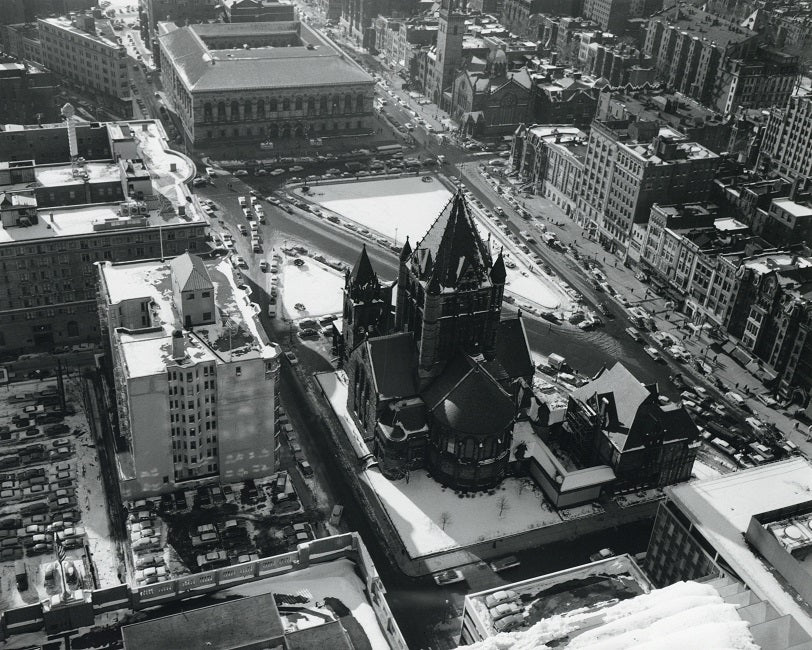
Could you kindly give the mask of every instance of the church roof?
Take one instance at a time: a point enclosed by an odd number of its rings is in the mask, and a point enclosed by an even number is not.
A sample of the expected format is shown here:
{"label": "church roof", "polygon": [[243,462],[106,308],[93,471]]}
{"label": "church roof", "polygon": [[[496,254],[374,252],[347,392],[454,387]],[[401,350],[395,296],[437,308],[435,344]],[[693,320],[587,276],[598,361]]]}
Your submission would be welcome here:
{"label": "church roof", "polygon": [[529,348],[523,319],[519,318],[507,319],[500,322],[497,334],[495,356],[493,360],[486,361],[483,365],[491,375],[499,381],[516,379],[520,377],[531,377],[534,373],[534,367]]}
{"label": "church roof", "polygon": [[366,245],[364,244],[360,255],[351,272],[351,280],[354,285],[363,286],[370,284],[375,284],[379,281],[373,268],[367,252]]}
{"label": "church roof", "polygon": [[443,372],[423,393],[423,399],[436,421],[457,431],[476,435],[493,434],[501,431],[508,427],[515,418],[515,407],[510,397],[478,361],[460,353],[447,365]]}
{"label": "church roof", "polygon": [[485,281],[492,264],[489,251],[479,235],[463,194],[459,191],[452,198],[432,225],[426,235],[416,246],[411,259],[418,276],[422,280],[428,282],[430,291],[440,291],[444,288],[452,288],[457,286],[459,280],[469,274],[473,274],[479,282]]}
{"label": "church roof", "polygon": [[412,334],[407,332],[371,338],[365,342],[368,352],[373,375],[373,380],[377,393],[385,398],[408,397],[416,395],[418,391],[416,381],[417,356]]}
{"label": "church roof", "polygon": [[213,285],[203,260],[199,257],[187,252],[175,258],[170,263],[172,272],[176,279],[181,291],[185,291],[213,289]]}

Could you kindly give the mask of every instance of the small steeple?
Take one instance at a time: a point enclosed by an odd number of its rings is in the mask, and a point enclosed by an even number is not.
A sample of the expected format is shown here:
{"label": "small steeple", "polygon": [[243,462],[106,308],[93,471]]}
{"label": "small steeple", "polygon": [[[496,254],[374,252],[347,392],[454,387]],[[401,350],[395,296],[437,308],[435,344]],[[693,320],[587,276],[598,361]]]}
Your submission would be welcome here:
{"label": "small steeple", "polygon": [[501,248],[499,254],[490,271],[490,279],[495,284],[504,284],[506,280],[506,270],[503,255]]}
{"label": "small steeple", "polygon": [[360,256],[352,270],[350,277],[352,284],[359,286],[364,286],[370,284],[377,284],[378,280],[377,276],[373,268],[367,252],[366,246],[364,243]]}
{"label": "small steeple", "polygon": [[401,250],[400,255],[400,261],[403,262],[407,261],[412,252],[412,249],[410,243],[408,235],[406,240]]}

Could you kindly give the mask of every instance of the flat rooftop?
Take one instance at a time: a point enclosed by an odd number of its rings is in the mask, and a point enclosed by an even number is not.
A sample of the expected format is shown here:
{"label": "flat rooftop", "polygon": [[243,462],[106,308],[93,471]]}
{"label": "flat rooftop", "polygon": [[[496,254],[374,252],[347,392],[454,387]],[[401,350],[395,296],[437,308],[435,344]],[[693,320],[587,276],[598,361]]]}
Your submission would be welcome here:
{"label": "flat rooftop", "polygon": [[786,271],[796,269],[804,269],[812,267],[812,258],[803,257],[785,252],[767,253],[744,259],[742,265],[760,274],[765,274],[774,271]]}
{"label": "flat rooftop", "polygon": [[76,36],[97,42],[111,48],[119,48],[124,49],[122,45],[115,41],[112,29],[107,22],[107,30],[104,26],[107,21],[103,20],[95,20],[96,30],[95,34],[85,31],[73,25],[71,19],[63,15],[62,17],[40,18],[40,21],[57,27]]}
{"label": "flat rooftop", "polygon": [[[245,23],[197,25],[179,28],[171,23],[159,23],[159,40],[173,61],[184,84],[193,91],[208,91],[333,85],[361,83],[374,84],[372,77],[353,61],[347,57],[322,35],[300,22],[268,23]],[[208,46],[207,40],[216,44],[218,38],[275,36],[289,32],[299,44],[288,47],[261,46],[236,49],[221,49]]]}
{"label": "flat rooftop", "polygon": [[743,537],[754,515],[809,501],[812,490],[812,466],[807,459],[796,458],[751,469],[743,470],[718,478],[676,485],[666,488],[669,497],[691,521],[697,530],[713,547],[755,594],[763,600],[767,600],[782,614],[792,615],[807,632],[812,634],[812,619],[804,608],[777,578],[775,572],[753,553]]}
{"label": "flat rooftop", "polygon": [[721,49],[725,49],[728,45],[746,40],[756,35],[756,32],[740,26],[733,21],[728,21],[716,15],[704,11],[695,7],[683,4],[679,9],[677,18],[673,7],[668,9],[653,17],[659,19],[681,31],[688,32],[691,36],[714,43]]}
{"label": "flat rooftop", "polygon": [[[117,334],[129,378],[144,377],[164,372],[168,364],[172,363],[172,336],[175,331],[183,329],[183,323],[173,301],[170,262],[151,260],[116,264],[106,263],[101,272],[110,302],[114,305],[131,300],[148,299],[151,303],[152,324],[148,329],[128,331],[118,330]],[[230,362],[238,359],[275,358],[279,353],[277,346],[271,344],[258,322],[257,307],[251,303],[246,291],[238,287],[230,262],[226,259],[204,262],[214,287],[214,295],[217,314],[214,324],[196,326],[193,331],[184,333],[185,352],[194,362],[213,361]]]}

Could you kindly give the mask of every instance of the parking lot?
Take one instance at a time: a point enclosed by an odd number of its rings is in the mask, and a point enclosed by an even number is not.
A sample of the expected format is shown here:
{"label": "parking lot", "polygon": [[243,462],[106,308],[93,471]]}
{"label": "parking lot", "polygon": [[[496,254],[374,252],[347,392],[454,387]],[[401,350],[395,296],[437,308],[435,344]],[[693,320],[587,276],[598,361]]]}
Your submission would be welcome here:
{"label": "parking lot", "polygon": [[13,607],[40,600],[63,590],[62,580],[56,564],[55,542],[59,542],[66,551],[65,577],[71,589],[109,586],[118,582],[118,564],[115,543],[111,538],[104,499],[99,480],[99,462],[84,414],[80,379],[66,378],[61,387],[55,379],[47,381],[33,380],[7,385],[0,396],[0,586],[0,608]]}
{"label": "parking lot", "polygon": [[281,408],[277,421],[286,443],[283,454],[283,465],[289,467],[270,476],[227,485],[213,484],[175,492],[157,497],[127,502],[128,563],[131,584],[141,586],[161,582],[184,575],[240,563],[291,550],[298,544],[324,535],[326,531],[320,522],[325,517],[312,506],[312,471],[304,456],[297,437],[284,412]]}

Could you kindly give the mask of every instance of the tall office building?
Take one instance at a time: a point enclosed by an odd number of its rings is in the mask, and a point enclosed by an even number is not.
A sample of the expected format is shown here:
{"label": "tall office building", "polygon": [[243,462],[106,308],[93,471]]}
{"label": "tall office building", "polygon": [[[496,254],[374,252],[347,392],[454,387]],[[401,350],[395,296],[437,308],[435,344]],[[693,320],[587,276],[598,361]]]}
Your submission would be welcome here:
{"label": "tall office building", "polygon": [[812,178],[812,94],[792,97],[784,107],[772,109],[766,126],[760,154],[759,163],[792,181],[801,178]]}

